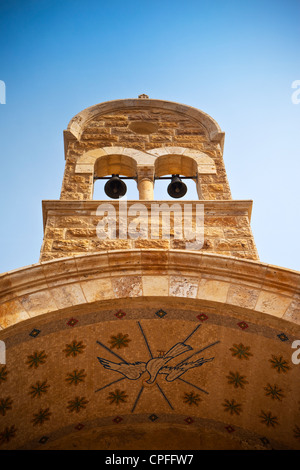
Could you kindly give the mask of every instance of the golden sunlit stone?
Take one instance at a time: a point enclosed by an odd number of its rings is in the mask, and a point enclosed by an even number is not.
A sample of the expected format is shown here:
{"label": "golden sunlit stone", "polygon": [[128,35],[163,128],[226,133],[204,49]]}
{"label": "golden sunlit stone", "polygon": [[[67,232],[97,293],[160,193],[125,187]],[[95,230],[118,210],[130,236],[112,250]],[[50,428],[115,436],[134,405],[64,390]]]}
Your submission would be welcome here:
{"label": "golden sunlit stone", "polygon": [[[260,262],[250,226],[252,201],[232,200],[223,160],[224,133],[210,116],[192,107],[141,96],[137,99],[118,100],[100,104],[84,110],[72,119],[64,133],[66,163],[60,200],[43,202],[44,238],[38,263],[0,275],[0,339],[6,346],[6,364],[0,364],[0,449],[107,449],[112,450],[167,449],[300,449],[299,372],[295,342],[300,339],[300,273]],[[139,199],[122,206],[115,200],[93,201],[94,176],[103,177],[117,174],[136,178]],[[199,199],[195,201],[177,200],[153,201],[154,178],[171,174],[194,176]],[[190,244],[179,212],[189,214],[189,229],[197,229],[197,209],[204,207],[204,239],[201,247]],[[106,239],[99,239],[99,228],[105,217],[98,212],[99,205],[108,203],[111,211],[106,224],[117,224]],[[172,215],[167,233],[161,219],[168,214],[173,203],[180,211]],[[153,203],[163,207],[161,215],[151,227]]]}

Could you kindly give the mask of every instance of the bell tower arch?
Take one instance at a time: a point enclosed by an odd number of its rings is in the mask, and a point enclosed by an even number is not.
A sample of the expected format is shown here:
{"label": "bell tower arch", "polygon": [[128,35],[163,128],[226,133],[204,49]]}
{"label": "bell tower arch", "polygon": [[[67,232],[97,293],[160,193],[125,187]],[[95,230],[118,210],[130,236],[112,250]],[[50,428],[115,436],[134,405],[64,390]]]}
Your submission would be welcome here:
{"label": "bell tower arch", "polygon": [[[98,241],[96,234],[97,221],[96,210],[100,202],[93,199],[94,183],[97,178],[110,178],[114,175],[119,175],[124,186],[128,177],[136,181],[140,201],[146,201],[149,215],[151,210],[150,204],[153,200],[155,181],[160,178],[175,176],[185,189],[185,178],[191,178],[196,186],[198,199],[192,202],[194,215],[198,206],[203,205],[206,219],[205,242],[202,249],[208,252],[251,259],[259,259],[250,227],[252,201],[233,201],[231,194],[223,159],[224,134],[217,123],[209,115],[192,107],[166,101],[149,99],[146,95],[137,99],[119,100],[99,104],[82,111],[71,120],[65,132],[65,169],[59,201],[44,201],[43,206],[44,213],[45,235],[41,253],[41,261],[83,253],[92,253],[108,247],[116,249],[121,246],[132,248],[142,243],[146,247],[154,246],[149,233],[143,233],[138,241],[129,238],[125,241],[116,240]],[[156,246],[175,248],[182,246],[182,242],[171,237],[167,240],[156,240]],[[128,201],[128,212],[131,206],[137,201]],[[183,200],[177,199],[183,210]],[[116,205],[116,201],[110,201]]]}

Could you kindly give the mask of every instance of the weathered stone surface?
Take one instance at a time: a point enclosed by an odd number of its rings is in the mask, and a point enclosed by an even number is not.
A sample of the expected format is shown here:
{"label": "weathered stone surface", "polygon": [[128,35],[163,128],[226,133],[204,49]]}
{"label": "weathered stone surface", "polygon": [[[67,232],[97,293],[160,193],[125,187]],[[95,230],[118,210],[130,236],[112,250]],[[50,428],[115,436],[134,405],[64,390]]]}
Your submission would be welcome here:
{"label": "weathered stone surface", "polygon": [[52,244],[52,249],[55,251],[72,252],[76,251],[80,252],[89,250],[89,241],[85,240],[78,241],[76,240],[54,240]]}
{"label": "weathered stone surface", "polygon": [[196,298],[198,289],[198,282],[199,282],[198,278],[189,277],[175,276],[170,276],[169,295],[174,296],[184,297],[191,298]]}
{"label": "weathered stone surface", "polygon": [[227,251],[236,250],[247,250],[248,248],[248,240],[242,239],[232,239],[224,240],[226,239],[216,240],[214,246],[216,250],[229,250]]}
{"label": "weathered stone surface", "polygon": [[288,321],[299,324],[300,326],[300,299],[296,300],[292,300],[284,314],[283,317],[285,319]]}
{"label": "weathered stone surface", "polygon": [[81,283],[81,287],[87,302],[93,302],[108,299],[112,297],[112,283],[110,278],[103,278],[105,279],[100,279],[83,282]]}
{"label": "weathered stone surface", "polygon": [[282,317],[291,303],[291,299],[287,297],[280,295],[277,293],[262,291],[259,295],[255,308],[256,310],[273,315],[277,316]]}
{"label": "weathered stone surface", "polygon": [[141,276],[130,276],[126,277],[112,278],[112,286],[116,297],[134,297],[142,295],[142,280]]}
{"label": "weathered stone surface", "polygon": [[59,309],[67,308],[72,306],[85,303],[86,300],[83,292],[81,288],[78,284],[72,285],[69,285],[58,287],[49,290],[49,291]]}
{"label": "weathered stone surface", "polygon": [[210,238],[222,238],[224,237],[224,233],[226,229],[221,228],[223,227],[207,227],[205,224],[205,220],[204,223],[204,233],[205,237]]}
{"label": "weathered stone surface", "polygon": [[53,241],[53,240],[45,238],[42,245],[42,252],[50,252],[52,251]]}
{"label": "weathered stone surface", "polygon": [[224,188],[222,184],[209,184],[207,187],[208,191],[211,192],[221,192],[225,189]]}
{"label": "weathered stone surface", "polygon": [[169,280],[168,276],[143,276],[142,281],[143,291],[143,295],[146,296],[168,296],[169,294]]}
{"label": "weathered stone surface", "polygon": [[178,239],[174,239],[170,241],[170,247],[173,249],[180,249],[185,250],[187,246],[187,242],[184,240]]}
{"label": "weathered stone surface", "polygon": [[57,309],[55,301],[51,295],[48,291],[43,291],[39,292],[34,292],[27,295],[24,295],[19,299],[22,306],[28,313],[29,316],[32,317],[50,312]]}
{"label": "weathered stone surface", "polygon": [[198,298],[205,300],[209,300],[211,301],[224,303],[226,302],[228,290],[230,286],[229,282],[218,281],[220,280],[206,279],[204,278],[200,280],[199,285]]}
{"label": "weathered stone surface", "polygon": [[[69,239],[80,238],[85,238],[96,237],[96,229],[88,229],[78,228],[76,229],[67,229],[66,231],[65,238],[71,238]],[[62,238],[60,237],[55,237],[58,238]]]}
{"label": "weathered stone surface", "polygon": [[83,226],[88,227],[89,225],[89,221],[84,217],[76,216],[74,213],[74,216],[57,216],[55,220],[56,226],[61,228],[76,227],[81,227]]}
{"label": "weathered stone surface", "polygon": [[232,228],[234,227],[229,228],[225,227],[226,228],[223,228],[224,237],[227,238],[237,238],[252,237],[252,235],[250,227]]}
{"label": "weathered stone surface", "polygon": [[28,319],[30,316],[26,309],[18,299],[14,299],[0,304],[0,323],[2,330],[21,321]]}
{"label": "weathered stone surface", "polygon": [[[122,229],[118,225],[119,209],[118,202],[110,201],[109,204],[115,209],[115,216],[107,217],[107,223],[115,224],[116,215],[116,238],[100,240],[97,236],[96,227],[103,218],[94,216],[100,202],[87,202],[74,203],[61,201],[55,204],[47,201],[48,215],[46,220],[45,239],[41,252],[41,260],[49,260],[64,253],[68,256],[78,253],[129,248],[140,248],[149,249],[159,247],[165,249],[200,249],[225,255],[251,259],[259,259],[251,232],[248,219],[245,215],[245,208],[240,210],[234,201],[216,203],[208,201],[204,202],[204,242],[201,248],[194,248],[184,239],[185,230],[183,214],[187,213],[184,201],[176,201],[168,203],[171,208],[174,204],[180,208],[182,216],[174,216],[173,211],[169,213],[170,224],[167,231],[162,219],[152,220],[151,215],[152,201],[142,201],[146,211],[144,215],[129,215],[127,222],[128,229],[127,234],[128,240],[118,239]],[[189,222],[191,229],[196,230],[196,202],[188,202],[191,215]],[[137,201],[128,201],[127,206],[128,213],[132,214],[131,209]],[[156,203],[161,208],[167,201],[157,201]],[[197,203],[202,206],[202,201]],[[142,238],[137,238],[138,234]],[[50,224],[48,228],[48,219]]]}
{"label": "weathered stone surface", "polygon": [[130,240],[122,240],[116,239],[118,240],[95,240],[91,241],[91,245],[90,246],[91,251],[108,250],[129,249],[132,245],[132,241]]}
{"label": "weathered stone surface", "polygon": [[168,240],[149,240],[139,239],[134,241],[134,247],[137,248],[149,249],[154,248],[169,249],[170,243]]}
{"label": "weathered stone surface", "polygon": [[62,239],[64,234],[64,229],[62,228],[56,228],[52,227],[47,224],[47,227],[45,233],[45,238],[54,239]]}
{"label": "weathered stone surface", "polygon": [[238,219],[239,218],[230,216],[216,217],[206,216],[205,219],[205,225],[208,226],[227,227],[236,227],[238,223]]}
{"label": "weathered stone surface", "polygon": [[240,285],[236,285],[232,284],[229,289],[227,299],[228,303],[242,307],[246,307],[254,309],[259,295],[259,290],[244,286]]}

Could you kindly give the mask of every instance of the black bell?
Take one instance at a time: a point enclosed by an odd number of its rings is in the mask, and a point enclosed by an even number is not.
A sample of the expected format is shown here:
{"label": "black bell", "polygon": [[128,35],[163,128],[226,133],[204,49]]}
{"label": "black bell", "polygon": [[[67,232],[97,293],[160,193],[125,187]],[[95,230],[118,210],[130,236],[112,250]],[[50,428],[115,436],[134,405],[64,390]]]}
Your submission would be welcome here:
{"label": "black bell", "polygon": [[124,196],[126,194],[127,188],[125,183],[119,177],[119,175],[113,174],[111,178],[109,179],[105,185],[104,189],[107,196],[114,199],[117,199]]}
{"label": "black bell", "polygon": [[186,194],[187,190],[187,186],[182,181],[179,176],[180,175],[172,175],[172,179],[170,184],[168,186],[167,190],[169,195],[174,198],[180,198],[184,196]]}

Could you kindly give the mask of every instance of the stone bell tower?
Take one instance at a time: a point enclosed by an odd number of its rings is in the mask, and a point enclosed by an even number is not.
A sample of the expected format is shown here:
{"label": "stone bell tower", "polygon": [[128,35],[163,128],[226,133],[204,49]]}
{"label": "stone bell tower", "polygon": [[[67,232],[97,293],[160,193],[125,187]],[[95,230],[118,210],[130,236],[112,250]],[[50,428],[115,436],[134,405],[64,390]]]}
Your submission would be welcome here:
{"label": "stone bell tower", "polygon": [[[66,163],[60,199],[43,201],[44,238],[38,263],[0,275],[0,345],[6,354],[0,354],[0,449],[103,449],[107,450],[258,449],[300,449],[300,411],[299,407],[300,371],[300,273],[259,261],[250,226],[252,200],[232,200],[223,160],[224,133],[210,116],[193,107],[141,96],[137,99],[118,100],[99,104],[79,113],[70,122],[64,134]],[[155,184],[158,178],[168,178],[173,199],[157,200]],[[94,185],[98,178],[107,178],[109,197],[101,201],[93,199]],[[136,181],[137,200],[114,197],[121,194],[129,177]],[[178,198],[184,191],[185,177],[196,185],[198,199]]]}
{"label": "stone bell tower", "polygon": [[[95,178],[100,178],[115,174],[136,179],[140,201],[147,207],[150,216],[151,202],[154,198],[154,189],[155,179],[165,175],[178,174],[185,177],[194,176],[199,201],[191,201],[192,220],[195,226],[195,212],[197,205],[204,205],[205,233],[201,250],[206,252],[256,260],[258,257],[250,227],[252,202],[232,200],[223,159],[224,134],[214,120],[206,114],[194,108],[165,101],[149,99],[146,95],[140,95],[139,99],[113,101],[94,106],[83,111],[73,118],[64,134],[66,163],[60,201],[43,201],[45,235],[41,255],[41,261],[67,256],[91,253],[107,249],[142,248],[180,249],[185,246],[184,239],[174,237],[174,228],[164,238],[160,227],[160,236],[154,240],[149,230],[140,234],[138,238],[130,238],[129,232],[127,239],[99,240],[95,230],[100,219],[95,216],[99,201],[93,201],[93,194]],[[128,222],[133,218],[130,214],[133,201],[128,204]]]}

